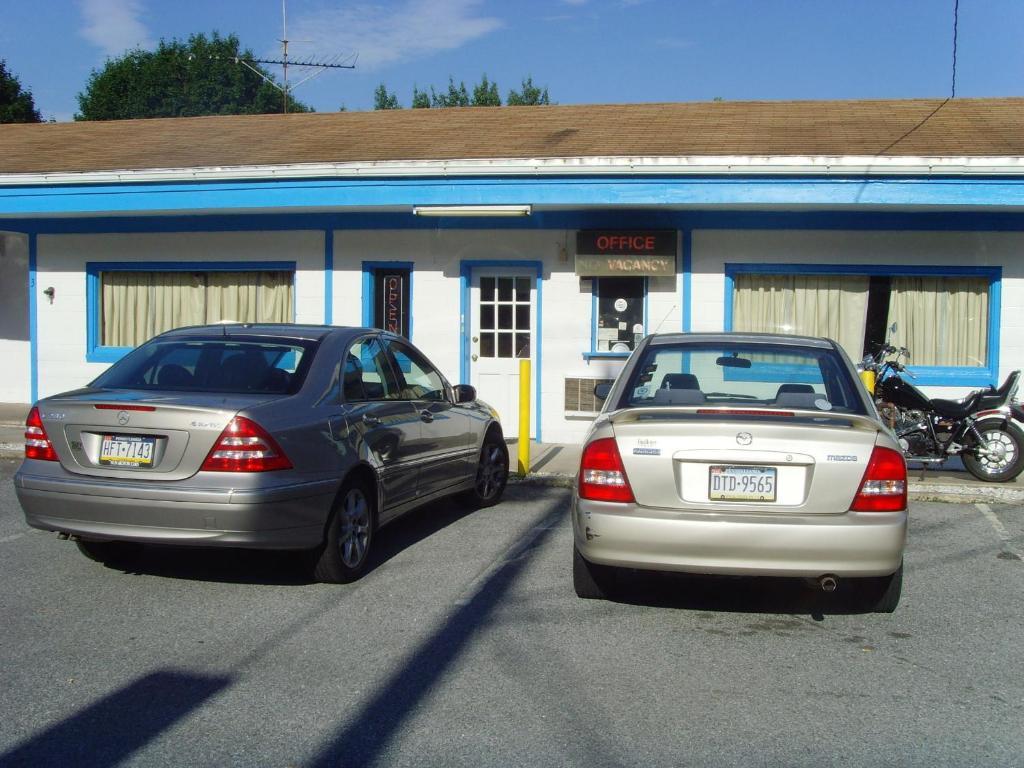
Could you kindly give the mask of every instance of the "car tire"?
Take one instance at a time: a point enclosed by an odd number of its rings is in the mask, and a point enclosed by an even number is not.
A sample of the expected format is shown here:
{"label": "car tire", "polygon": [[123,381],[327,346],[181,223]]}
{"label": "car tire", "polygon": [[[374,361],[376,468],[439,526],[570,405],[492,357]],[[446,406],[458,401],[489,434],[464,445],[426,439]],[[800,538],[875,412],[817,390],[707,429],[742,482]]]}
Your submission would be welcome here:
{"label": "car tire", "polygon": [[893,574],[883,577],[860,579],[858,584],[857,595],[859,607],[867,611],[877,613],[893,613],[900,602],[903,579],[903,562]]}
{"label": "car tire", "polygon": [[141,553],[142,547],[139,543],[118,541],[103,541],[76,539],[76,544],[80,552],[88,559],[113,567],[122,567],[128,565],[137,560]]}
{"label": "car tire", "polygon": [[509,458],[507,446],[502,438],[500,431],[493,429],[485,436],[478,459],[473,487],[463,495],[466,502],[475,508],[483,508],[493,506],[499,502],[507,484],[509,469]]}
{"label": "car tire", "polygon": [[1001,427],[980,427],[979,431],[985,439],[987,444],[997,446],[1003,453],[1003,457],[998,465],[989,465],[986,458],[976,456],[973,449],[967,449],[961,455],[964,466],[973,476],[983,481],[994,482],[1007,482],[1014,479],[1024,471],[1024,432],[1014,424],[1009,423]]}
{"label": "car tire", "polygon": [[573,550],[573,585],[577,597],[584,599],[606,599],[614,593],[615,577],[615,572],[613,568],[589,562],[581,554],[574,545]]}
{"label": "car tire", "polygon": [[316,581],[327,583],[348,583],[356,580],[365,572],[375,531],[376,514],[374,496],[366,483],[362,480],[354,479],[345,483],[332,510],[324,542],[317,552],[312,575]]}

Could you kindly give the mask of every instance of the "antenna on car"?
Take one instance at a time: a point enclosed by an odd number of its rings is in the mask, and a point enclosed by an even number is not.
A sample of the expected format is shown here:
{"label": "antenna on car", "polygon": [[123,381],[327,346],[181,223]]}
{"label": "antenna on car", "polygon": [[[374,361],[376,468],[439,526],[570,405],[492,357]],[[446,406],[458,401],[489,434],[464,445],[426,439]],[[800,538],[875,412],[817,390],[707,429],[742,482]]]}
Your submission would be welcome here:
{"label": "antenna on car", "polygon": [[653,332],[654,333],[658,333],[664,323],[672,313],[672,312],[676,310],[679,304],[674,304],[665,315]]}

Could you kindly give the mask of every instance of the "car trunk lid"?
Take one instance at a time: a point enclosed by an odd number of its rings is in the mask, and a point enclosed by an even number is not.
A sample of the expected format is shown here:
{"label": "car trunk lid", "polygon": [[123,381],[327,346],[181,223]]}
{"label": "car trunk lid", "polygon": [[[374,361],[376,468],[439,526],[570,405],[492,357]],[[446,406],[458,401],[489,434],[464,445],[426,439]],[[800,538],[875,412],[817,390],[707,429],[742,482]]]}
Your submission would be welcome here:
{"label": "car trunk lid", "polygon": [[812,514],[839,514],[847,511],[857,491],[878,436],[879,426],[869,418],[850,415],[824,415],[818,412],[688,408],[636,408],[617,412],[610,417],[620,454],[638,505],[718,513],[767,512]]}
{"label": "car trunk lid", "polygon": [[170,393],[136,390],[103,391],[84,390],[40,402],[39,411],[48,436],[63,467],[71,472],[98,477],[161,481],[185,479],[196,473],[223,430],[234,416],[243,410],[269,400],[266,395],[233,395],[201,393]]}

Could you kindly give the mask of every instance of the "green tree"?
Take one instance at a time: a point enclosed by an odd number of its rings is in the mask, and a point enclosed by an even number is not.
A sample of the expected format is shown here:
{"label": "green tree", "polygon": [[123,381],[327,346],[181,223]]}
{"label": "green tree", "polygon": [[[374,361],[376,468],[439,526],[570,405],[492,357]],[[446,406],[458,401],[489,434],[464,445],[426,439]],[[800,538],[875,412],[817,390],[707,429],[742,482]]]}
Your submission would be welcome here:
{"label": "green tree", "polygon": [[470,100],[464,81],[456,88],[453,78],[450,76],[448,89],[447,93],[437,93],[431,86],[431,103],[433,107],[464,107],[470,105]]}
{"label": "green tree", "polygon": [[486,74],[484,72],[481,82],[474,87],[471,106],[501,106],[501,101],[498,89],[497,83],[489,81]]}
{"label": "green tree", "polygon": [[387,110],[402,109],[398,101],[397,96],[393,93],[388,91],[384,83],[381,83],[375,91],[375,95],[374,110]]}
{"label": "green tree", "polygon": [[414,85],[411,107],[415,109],[420,108],[431,108],[430,95],[424,91],[421,91]]}
{"label": "green tree", "polygon": [[525,106],[546,105],[550,104],[547,87],[541,89],[535,86],[532,82],[532,77],[527,77],[522,82],[522,87],[520,91],[511,90],[508,95],[506,103],[511,106]]}
{"label": "green tree", "polygon": [[[84,91],[78,95],[80,113],[74,117],[78,120],[104,120],[211,115],[277,113],[284,111],[284,94],[254,70],[272,79],[271,75],[255,64],[247,66],[244,61],[253,57],[251,50],[241,50],[238,38],[234,34],[223,38],[215,31],[208,39],[203,33],[191,35],[187,41],[160,41],[156,51],[133,50],[116,59],[109,59],[102,69],[93,71]],[[288,111],[301,112],[312,111],[305,104],[288,98]]]}
{"label": "green tree", "polygon": [[0,59],[0,123],[37,123],[42,122],[42,116],[35,106],[31,91],[22,89],[19,79],[12,73],[8,71],[4,60]]}

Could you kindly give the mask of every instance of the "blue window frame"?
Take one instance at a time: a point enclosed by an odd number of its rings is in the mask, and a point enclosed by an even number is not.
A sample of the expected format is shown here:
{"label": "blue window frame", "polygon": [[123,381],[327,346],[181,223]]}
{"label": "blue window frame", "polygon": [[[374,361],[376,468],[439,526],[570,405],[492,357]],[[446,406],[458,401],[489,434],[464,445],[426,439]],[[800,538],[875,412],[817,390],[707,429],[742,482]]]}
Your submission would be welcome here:
{"label": "blue window frame", "polygon": [[[936,386],[979,386],[996,385],[998,378],[1000,338],[1001,282],[1002,269],[998,267],[961,267],[854,265],[727,263],[725,267],[725,307],[724,330],[733,331],[733,298],[735,287],[735,279],[738,274],[823,274],[897,277],[902,276],[937,277],[980,277],[988,280],[989,291],[987,337],[987,358],[985,366],[972,367],[954,366],[908,366],[916,378],[914,384]],[[799,372],[794,372],[794,381],[799,380]]]}
{"label": "blue window frame", "polygon": [[[648,320],[648,279],[644,277],[596,277],[591,279],[592,307],[591,340],[590,351],[584,354],[584,359],[627,359],[632,351],[647,332]],[[637,331],[637,326],[642,326],[642,330]]]}
{"label": "blue window frame", "polygon": [[102,300],[100,274],[106,272],[226,272],[274,271],[296,273],[296,262],[88,262],[86,266],[86,299],[87,319],[86,362],[115,363],[134,348],[102,345]]}

